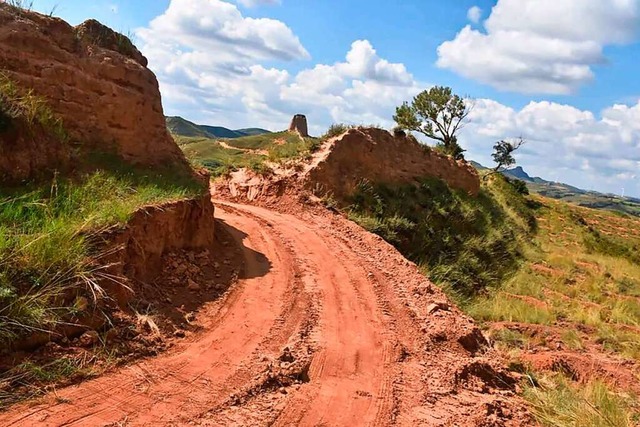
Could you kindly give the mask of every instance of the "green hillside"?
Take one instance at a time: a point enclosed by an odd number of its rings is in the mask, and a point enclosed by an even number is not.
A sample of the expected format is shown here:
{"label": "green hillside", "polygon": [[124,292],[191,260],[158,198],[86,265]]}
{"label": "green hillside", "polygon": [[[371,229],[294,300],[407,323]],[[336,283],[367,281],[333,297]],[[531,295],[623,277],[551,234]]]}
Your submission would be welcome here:
{"label": "green hillside", "polygon": [[321,140],[314,138],[302,138],[296,133],[283,131],[281,132],[262,134],[237,138],[219,139],[214,139],[206,137],[198,137],[174,136],[176,141],[191,162],[201,165],[209,170],[213,176],[219,176],[234,170],[247,167],[257,172],[268,172],[267,162],[282,162],[303,157],[317,149]]}
{"label": "green hillside", "polygon": [[[640,199],[628,197],[624,197],[592,191],[588,191],[563,183],[548,181],[539,177],[530,177],[521,166],[516,168],[502,172],[506,177],[519,180],[524,181],[531,192],[537,194],[547,197],[564,201],[569,203],[588,208],[613,211],[629,215],[640,216]],[[477,162],[471,161],[470,163],[481,172],[489,169]]]}
{"label": "green hillside", "polygon": [[166,117],[167,127],[172,134],[185,137],[224,138],[240,138],[248,136],[252,136],[271,133],[267,130],[258,128],[250,128],[233,130],[223,127],[217,126],[199,125],[189,121],[181,117]]}

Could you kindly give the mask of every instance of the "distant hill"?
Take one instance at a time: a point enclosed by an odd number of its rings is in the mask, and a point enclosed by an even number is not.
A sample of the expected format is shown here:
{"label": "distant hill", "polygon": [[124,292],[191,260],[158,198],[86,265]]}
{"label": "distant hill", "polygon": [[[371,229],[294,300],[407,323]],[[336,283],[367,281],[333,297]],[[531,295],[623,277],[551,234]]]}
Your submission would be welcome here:
{"label": "distant hill", "polygon": [[166,117],[167,127],[173,134],[186,137],[219,138],[229,138],[231,139],[271,133],[270,131],[258,128],[251,128],[232,130],[224,127],[203,125],[199,125],[189,121],[181,117]]}
{"label": "distant hill", "polygon": [[[531,177],[522,167],[518,167],[502,172],[505,176],[524,181],[531,192],[547,197],[561,200],[581,206],[597,209],[602,209],[615,211],[636,216],[640,216],[640,199],[631,197],[622,197],[615,195],[584,190],[567,184],[549,181],[539,177]],[[488,168],[474,161],[469,162],[479,170],[486,170]]]}
{"label": "distant hill", "polygon": [[504,174],[519,179],[530,182],[533,182],[533,179],[526,173],[522,167],[519,166],[515,168],[510,170],[505,171]]}

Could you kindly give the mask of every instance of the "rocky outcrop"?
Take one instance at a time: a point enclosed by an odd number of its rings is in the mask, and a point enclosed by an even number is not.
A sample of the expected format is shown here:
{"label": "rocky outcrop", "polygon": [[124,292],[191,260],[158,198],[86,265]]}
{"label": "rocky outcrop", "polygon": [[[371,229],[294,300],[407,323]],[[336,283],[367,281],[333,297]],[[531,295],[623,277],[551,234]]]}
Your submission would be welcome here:
{"label": "rocky outcrop", "polygon": [[308,128],[307,119],[305,115],[300,114],[296,114],[292,119],[289,128],[289,132],[296,132],[302,137],[307,137],[309,136],[308,132]]}
{"label": "rocky outcrop", "polygon": [[59,19],[21,10],[0,2],[0,72],[19,87],[45,99],[54,112],[62,118],[72,145],[91,150],[114,151],[129,163],[147,165],[172,164],[187,166],[186,160],[166,129],[157,79],[146,66],[147,61],[126,36],[117,33],[93,20],[74,27]]}
{"label": "rocky outcrop", "polygon": [[315,165],[309,170],[306,186],[311,189],[322,189],[333,194],[336,199],[341,200],[353,193],[359,183],[364,179],[373,182],[382,182],[392,184],[411,183],[422,177],[430,177],[442,179],[452,188],[464,191],[472,195],[477,195],[480,188],[480,180],[476,170],[465,161],[458,161],[439,153],[420,143],[413,137],[400,134],[395,136],[384,130],[375,128],[354,128],[335,138],[317,159]]}

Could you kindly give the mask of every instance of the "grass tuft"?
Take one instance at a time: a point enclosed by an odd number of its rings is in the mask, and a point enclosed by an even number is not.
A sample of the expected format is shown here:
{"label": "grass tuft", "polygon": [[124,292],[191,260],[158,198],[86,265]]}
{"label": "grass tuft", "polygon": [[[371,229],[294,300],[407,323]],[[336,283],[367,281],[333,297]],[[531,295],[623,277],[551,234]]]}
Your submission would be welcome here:
{"label": "grass tuft", "polygon": [[44,98],[35,95],[32,90],[21,90],[4,74],[0,72],[0,132],[4,132],[11,128],[14,121],[19,120],[24,123],[29,131],[34,131],[38,125],[45,131],[55,136],[63,142],[68,138],[62,121],[51,109]]}
{"label": "grass tuft", "polygon": [[95,237],[106,227],[126,223],[133,212],[141,206],[201,195],[202,185],[186,178],[159,171],[151,172],[123,167],[114,169],[102,169],[74,178],[56,178],[48,185],[33,185],[16,189],[1,189],[0,195],[0,343],[5,344],[33,332],[51,330],[74,314],[73,302],[77,296],[84,295],[90,300],[98,300],[103,293],[100,283],[111,279],[105,271],[108,267],[103,260],[108,254],[99,251]]}
{"label": "grass tuft", "polygon": [[551,427],[580,427],[584,426],[597,427],[630,427],[635,426],[638,420],[633,418],[633,414],[638,408],[638,401],[632,396],[615,393],[608,388],[603,382],[594,381],[584,386],[578,386],[560,374],[538,378],[540,386],[536,387],[530,384],[525,388],[524,396],[531,406],[533,414],[541,425]]}
{"label": "grass tuft", "polygon": [[354,126],[347,125],[343,123],[335,123],[330,126],[322,137],[324,140],[339,136],[341,135],[353,127]]}

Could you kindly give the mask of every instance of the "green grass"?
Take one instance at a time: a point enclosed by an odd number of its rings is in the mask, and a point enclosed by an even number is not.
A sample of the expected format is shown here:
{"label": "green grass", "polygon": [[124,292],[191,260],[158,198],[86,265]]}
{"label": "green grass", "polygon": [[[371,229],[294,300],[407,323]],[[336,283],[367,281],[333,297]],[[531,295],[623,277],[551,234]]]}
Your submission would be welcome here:
{"label": "green grass", "polygon": [[[603,358],[610,354],[628,359],[640,360],[640,266],[637,257],[640,240],[640,220],[615,213],[583,208],[554,200],[532,196],[539,206],[535,211],[538,226],[523,250],[523,261],[515,274],[493,287],[490,292],[471,298],[464,307],[468,314],[486,323],[506,321],[519,323],[562,326],[564,330],[558,338],[573,351],[593,353],[598,350]],[[524,394],[539,423],[546,426],[634,426],[640,421],[640,409],[635,398],[625,395],[626,390],[613,388],[597,381],[586,384],[576,383],[561,376],[540,374],[543,378],[541,387],[528,386]],[[509,353],[521,351],[522,345],[518,338],[507,335],[497,342]],[[550,329],[550,335],[558,334]],[[583,331],[595,331],[590,335]]]}
{"label": "green grass", "polygon": [[320,146],[321,140],[309,137],[301,138],[295,134],[295,138],[286,138],[284,144],[277,144],[269,148],[269,160],[273,162],[285,162],[289,160],[301,158],[309,155],[317,150]]}
{"label": "green grass", "polygon": [[247,168],[262,174],[267,173],[270,169],[266,162],[280,163],[307,156],[319,148],[321,140],[314,138],[300,138],[296,133],[284,132],[265,134],[223,140],[226,144],[234,148],[223,147],[217,140],[199,137],[189,137],[173,136],[176,140],[189,160],[208,169],[213,176],[223,176],[229,172],[242,168]]}
{"label": "green grass", "polygon": [[[594,338],[601,344],[603,351],[611,351],[625,357],[640,359],[640,280],[640,265],[637,261],[638,247],[640,243],[640,220],[611,213],[576,207],[568,204],[547,199],[538,199],[543,206],[536,211],[539,227],[526,251],[523,266],[511,277],[503,282],[492,292],[474,299],[465,308],[470,314],[485,321],[497,321],[508,320],[518,322],[547,324],[559,319],[595,328],[598,332]],[[533,297],[544,304],[543,314],[537,305],[528,310],[523,310],[520,303],[514,301],[514,296]],[[578,348],[583,344],[577,344],[572,338],[573,346]],[[534,267],[544,265],[543,269]]]}
{"label": "green grass", "polygon": [[295,144],[300,142],[300,138],[296,133],[285,131],[277,132],[266,134],[255,135],[238,138],[223,139],[230,146],[242,149],[259,150],[268,150],[277,145],[277,141],[283,141],[288,144]]}
{"label": "green grass", "polygon": [[497,177],[484,185],[479,196],[475,197],[450,189],[442,180],[425,178],[417,185],[392,186],[381,184],[360,183],[354,195],[350,198],[348,212],[349,218],[393,244],[406,256],[422,266],[432,280],[464,298],[474,295],[490,286],[496,286],[516,270],[521,255],[520,240],[535,227],[535,220],[526,200],[520,195],[501,177]]}
{"label": "green grass", "polygon": [[576,385],[560,374],[538,378],[539,386],[532,386],[530,382],[523,393],[524,397],[529,403],[536,419],[542,426],[555,427],[632,427],[637,425],[638,420],[638,401],[636,397],[613,392],[607,385],[599,381],[593,381],[583,386]]}
{"label": "green grass", "polygon": [[334,123],[328,128],[326,132],[323,136],[322,139],[327,139],[342,135],[344,133],[350,129],[354,127],[343,123]]}
{"label": "green grass", "polygon": [[34,94],[32,90],[22,90],[16,85],[5,75],[0,72],[0,133],[8,130],[17,122],[23,123],[27,131],[34,133],[37,127],[55,136],[60,140],[66,140],[67,136],[61,119],[53,112],[44,99]]}
{"label": "green grass", "polygon": [[152,171],[124,167],[99,169],[73,178],[56,178],[47,184],[0,190],[0,344],[5,344],[21,336],[40,330],[49,330],[74,311],[73,302],[78,295],[82,294],[92,298],[101,292],[100,283],[107,279],[100,253],[93,239],[104,227],[126,223],[133,212],[141,206],[185,198],[201,194],[204,187],[188,176],[177,176],[169,171],[156,170]]}
{"label": "green grass", "polygon": [[497,298],[485,298],[484,297],[475,300],[469,307],[467,311],[471,316],[479,320],[500,321],[514,322],[514,321],[538,324],[551,325],[556,319],[554,313],[547,308],[533,305],[531,303],[517,299]]}
{"label": "green grass", "polygon": [[227,149],[214,140],[206,138],[192,138],[178,137],[176,138],[187,158],[193,163],[207,168],[214,177],[224,175],[231,171],[247,167],[256,163],[262,163],[266,157],[258,154],[247,153],[241,150],[231,149]]}

